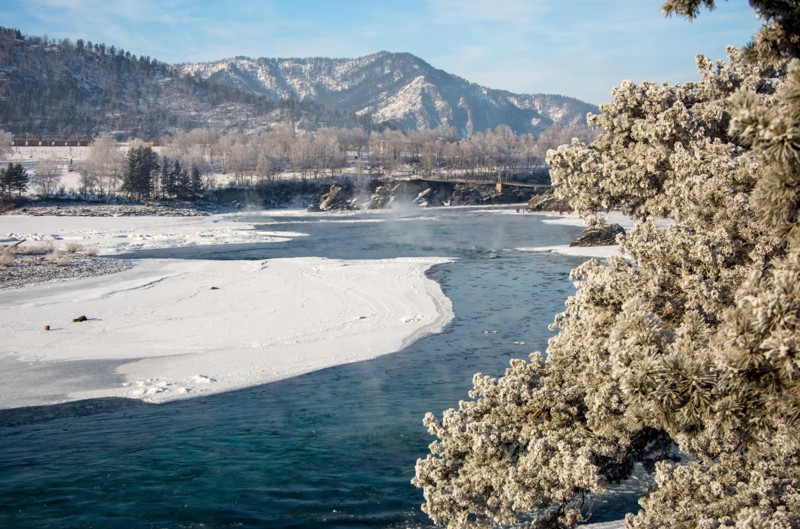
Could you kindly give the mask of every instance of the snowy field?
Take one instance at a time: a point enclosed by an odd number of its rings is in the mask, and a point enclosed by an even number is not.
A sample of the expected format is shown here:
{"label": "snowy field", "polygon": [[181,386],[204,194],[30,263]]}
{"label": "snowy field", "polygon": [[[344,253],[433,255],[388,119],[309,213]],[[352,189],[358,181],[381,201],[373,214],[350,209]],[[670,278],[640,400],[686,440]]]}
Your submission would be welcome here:
{"label": "snowy field", "polygon": [[[61,186],[67,193],[74,194],[80,187],[80,176],[77,170],[78,165],[88,157],[91,147],[74,146],[70,147],[12,147],[9,153],[0,160],[0,166],[5,167],[9,163],[19,163],[23,165],[30,175],[35,174],[37,164],[44,161],[52,162],[62,171],[59,182],[55,187],[56,191]],[[128,145],[119,147],[122,152],[127,151]],[[35,190],[31,186],[29,194]]]}
{"label": "snowy field", "polygon": [[[317,258],[302,258],[262,261],[140,260],[133,269],[107,276],[0,291],[0,315],[3,337],[0,343],[0,409],[108,396],[131,397],[154,403],[258,385],[339,364],[365,360],[396,351],[425,334],[439,332],[453,317],[451,304],[436,283],[426,278],[425,269],[446,259],[426,258],[373,261],[340,261]],[[133,249],[181,246],[208,243],[267,241],[299,234],[257,232],[227,216],[195,218],[175,217],[46,217],[0,216],[0,236],[7,241],[23,238],[55,241],[56,246],[73,241],[109,254]],[[87,322],[72,321],[86,315]]]}

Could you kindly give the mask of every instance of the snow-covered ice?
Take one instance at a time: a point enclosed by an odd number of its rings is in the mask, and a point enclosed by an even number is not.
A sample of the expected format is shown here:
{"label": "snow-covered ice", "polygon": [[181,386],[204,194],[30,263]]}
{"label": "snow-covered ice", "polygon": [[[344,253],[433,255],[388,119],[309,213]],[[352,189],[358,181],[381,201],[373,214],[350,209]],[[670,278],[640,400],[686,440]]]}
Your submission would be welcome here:
{"label": "snow-covered ice", "polygon": [[0,217],[0,240],[11,241],[25,239],[29,241],[52,241],[56,247],[64,243],[70,242],[97,249],[99,254],[106,255],[145,249],[167,248],[214,244],[227,244],[283,241],[305,235],[301,233],[280,231],[271,232],[255,230],[253,225],[236,222],[234,215],[216,215],[201,217],[144,216],[136,217],[68,217],[7,215]]}
{"label": "snow-covered ice", "polygon": [[[111,275],[0,291],[0,409],[107,396],[129,397],[158,402],[249,387],[345,363],[360,361],[395,352],[425,334],[439,332],[453,317],[452,305],[436,283],[425,276],[425,270],[447,258],[411,258],[347,261],[318,258],[291,258],[258,261],[170,260],[137,260],[133,269]],[[76,241],[99,249],[102,254],[141,248],[262,241],[299,234],[265,234],[225,217],[46,217],[0,216],[0,236]],[[89,321],[72,322],[84,314]]]}

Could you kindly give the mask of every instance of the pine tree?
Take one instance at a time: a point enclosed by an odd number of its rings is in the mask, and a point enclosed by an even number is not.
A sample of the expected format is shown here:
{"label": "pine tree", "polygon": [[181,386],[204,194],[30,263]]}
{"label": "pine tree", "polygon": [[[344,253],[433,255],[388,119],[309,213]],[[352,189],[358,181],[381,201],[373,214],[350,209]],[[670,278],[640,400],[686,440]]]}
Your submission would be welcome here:
{"label": "pine tree", "polygon": [[158,157],[149,145],[140,145],[135,147],[131,147],[128,152],[128,167],[123,179],[122,190],[130,195],[138,199],[146,199],[151,196],[153,189],[153,176],[159,169]]}
{"label": "pine tree", "polygon": [[189,198],[190,190],[190,178],[188,173],[185,169],[181,167],[180,163],[176,160],[173,170],[173,174],[176,182],[176,196],[182,200]]}
{"label": "pine tree", "polygon": [[6,197],[10,196],[11,188],[11,183],[9,171],[11,168],[12,163],[9,163],[7,168],[0,169],[0,191],[3,197]]}
{"label": "pine tree", "polygon": [[194,165],[191,172],[190,189],[190,199],[195,200],[199,199],[203,193],[203,186],[202,177],[199,169]]}
{"label": "pine tree", "polygon": [[168,157],[164,156],[161,161],[161,176],[160,180],[162,197],[171,197],[176,194],[176,190],[174,174],[172,166]]}
{"label": "pine tree", "polygon": [[[628,476],[637,461],[655,470],[655,488],[641,502],[642,510],[626,519],[628,528],[800,527],[800,143],[800,8],[796,2],[750,1],[765,23],[748,49],[729,49],[728,63],[698,59],[701,81],[677,86],[624,82],[591,121],[604,133],[590,146],[576,141],[547,155],[554,186],[585,218],[610,209],[622,209],[637,221],[621,243],[628,258],[589,261],[572,272],[578,289],[552,326],[560,332],[550,341],[546,359],[514,360],[503,377],[474,376],[471,398],[438,418],[428,413],[424,422],[436,439],[429,456],[418,461],[414,483],[425,491],[425,511],[437,522],[454,528],[522,524],[538,527],[571,527],[585,515],[585,498]],[[664,5],[668,13],[694,17],[714,0],[673,0]],[[654,218],[672,219],[670,227],[657,228]],[[673,450],[686,457],[673,459]]]}
{"label": "pine tree", "polygon": [[19,196],[27,190],[30,180],[27,170],[19,163],[15,164],[9,163],[6,169],[0,173],[0,185],[4,194],[9,197],[16,191]]}

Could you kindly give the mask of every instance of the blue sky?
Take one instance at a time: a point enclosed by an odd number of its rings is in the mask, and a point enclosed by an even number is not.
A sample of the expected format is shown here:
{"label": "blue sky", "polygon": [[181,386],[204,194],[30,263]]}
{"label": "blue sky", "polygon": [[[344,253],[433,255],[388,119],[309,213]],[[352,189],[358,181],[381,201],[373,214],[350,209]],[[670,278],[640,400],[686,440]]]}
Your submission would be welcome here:
{"label": "blue sky", "polygon": [[383,50],[412,53],[440,69],[485,86],[521,93],[558,93],[598,104],[609,100],[611,88],[625,79],[677,83],[696,79],[695,57],[699,52],[713,59],[725,58],[725,45],[745,45],[759,24],[744,0],[718,1],[719,7],[691,22],[681,18],[666,18],[660,11],[660,0],[226,0],[0,0],[0,25],[19,29],[26,34],[101,42],[169,63],[209,61],[241,55],[253,57],[358,57]]}

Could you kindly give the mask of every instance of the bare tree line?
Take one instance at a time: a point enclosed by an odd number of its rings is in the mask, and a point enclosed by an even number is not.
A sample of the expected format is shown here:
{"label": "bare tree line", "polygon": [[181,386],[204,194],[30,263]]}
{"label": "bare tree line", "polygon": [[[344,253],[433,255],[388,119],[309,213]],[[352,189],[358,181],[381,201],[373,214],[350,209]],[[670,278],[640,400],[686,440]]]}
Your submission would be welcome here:
{"label": "bare tree line", "polygon": [[515,135],[510,128],[503,126],[461,140],[452,128],[443,128],[405,132],[390,130],[369,133],[359,128],[348,129],[322,128],[310,133],[298,133],[288,125],[281,124],[269,131],[256,134],[222,134],[214,130],[200,129],[175,134],[165,140],[164,154],[180,161],[184,166],[199,167],[204,174],[221,173],[231,175],[233,184],[242,186],[289,176],[304,178],[332,176],[346,172],[361,174],[391,175],[398,172],[409,172],[428,177],[455,178],[515,177],[522,179],[545,167],[544,158],[548,150],[569,142],[574,137],[590,142],[596,133],[586,127],[552,127],[536,138],[529,135]]}
{"label": "bare tree line", "polygon": [[[597,133],[584,126],[561,127],[553,126],[538,137],[514,134],[509,127],[502,126],[462,139],[450,128],[403,132],[395,130],[372,132],[359,128],[321,128],[313,132],[297,131],[288,124],[277,124],[272,130],[255,134],[224,134],[214,129],[199,129],[176,133],[163,139],[159,154],[191,171],[197,170],[203,177],[202,188],[211,189],[224,185],[243,187],[280,179],[333,177],[345,173],[376,176],[407,175],[447,179],[511,179],[523,181],[546,175],[545,154],[550,150],[568,142],[575,137],[589,143]],[[124,147],[110,136],[100,136],[94,140],[85,157],[70,166],[80,174],[78,194],[112,196],[121,193],[127,166],[126,149],[142,143],[135,139]],[[31,186],[39,195],[52,196],[58,191],[64,164],[53,158],[36,160],[32,168]],[[0,131],[0,155],[11,151],[11,135]]]}

